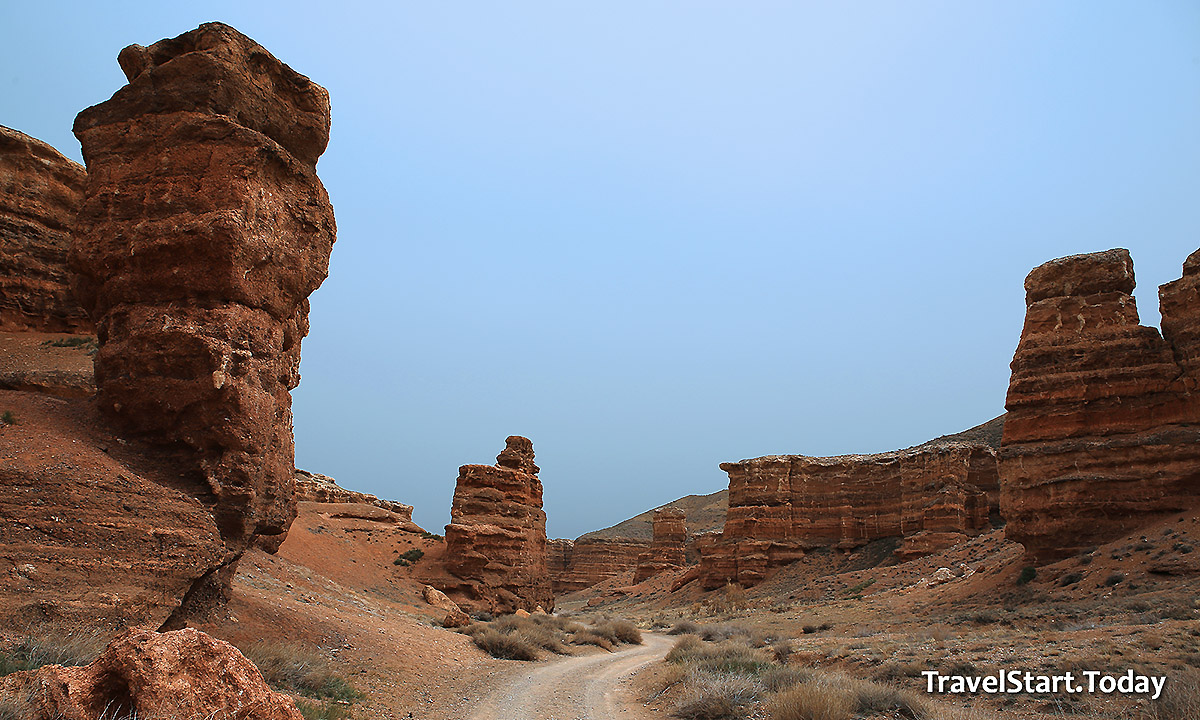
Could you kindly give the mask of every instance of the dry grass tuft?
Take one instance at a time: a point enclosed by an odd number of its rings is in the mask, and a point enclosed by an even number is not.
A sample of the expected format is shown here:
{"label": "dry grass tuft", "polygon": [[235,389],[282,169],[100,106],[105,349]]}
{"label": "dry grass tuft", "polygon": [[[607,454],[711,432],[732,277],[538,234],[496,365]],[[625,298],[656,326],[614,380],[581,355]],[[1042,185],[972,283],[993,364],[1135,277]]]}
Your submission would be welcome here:
{"label": "dry grass tuft", "polygon": [[759,699],[764,691],[761,683],[754,678],[739,674],[693,669],[685,679],[682,697],[671,714],[687,720],[721,720],[741,717],[744,708]]}
{"label": "dry grass tuft", "polygon": [[529,661],[537,659],[536,647],[512,634],[506,634],[493,629],[489,628],[472,635],[474,643],[480,648],[495,658]]}
{"label": "dry grass tuft", "polygon": [[1162,695],[1154,704],[1158,720],[1195,720],[1200,717],[1200,672],[1194,670],[1186,669],[1174,673],[1167,681]]}
{"label": "dry grass tuft", "polygon": [[108,643],[108,636],[98,630],[72,625],[50,624],[28,629],[23,637],[0,651],[0,676],[23,670],[31,670],[47,665],[77,666],[89,664],[101,653]]}
{"label": "dry grass tuft", "polygon": [[294,644],[260,641],[241,649],[242,653],[257,666],[267,682],[275,688],[299,694],[312,698],[351,702],[362,698],[361,694],[338,675],[330,663],[314,649]]}

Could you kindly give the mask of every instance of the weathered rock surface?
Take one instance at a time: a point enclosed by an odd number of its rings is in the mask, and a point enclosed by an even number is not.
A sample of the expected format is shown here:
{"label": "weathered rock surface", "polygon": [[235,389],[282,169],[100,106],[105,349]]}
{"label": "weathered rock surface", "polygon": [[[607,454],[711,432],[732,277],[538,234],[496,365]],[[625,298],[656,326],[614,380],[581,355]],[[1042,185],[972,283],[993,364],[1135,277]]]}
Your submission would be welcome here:
{"label": "weathered rock surface", "polygon": [[1159,288],[1163,332],[1141,325],[1132,292],[1135,285],[1132,259],[1124,248],[1063,258],[1035,267],[1025,281],[1027,311],[1020,342],[1013,359],[1001,456],[1002,502],[1007,538],[1023,543],[1032,561],[1049,562],[1128,533],[1160,517],[1195,506],[1200,488],[1200,395],[1196,395],[1200,332],[1200,252],[1186,259],[1182,278]]}
{"label": "weathered rock surface", "polygon": [[561,539],[549,540],[548,545],[548,566],[554,595],[560,595],[585,589],[615,578],[626,584],[632,583],[639,557],[647,551],[648,543],[642,540],[589,538],[585,536],[575,541]]}
{"label": "weathered rock surface", "polygon": [[554,608],[547,564],[546,514],[542,509],[542,488],[531,442],[524,437],[510,436],[495,465],[465,465],[460,468],[451,513],[451,523],[446,526],[445,569],[452,577],[432,581],[463,608],[472,612],[510,613],[519,609]]}
{"label": "weathered rock surface", "polygon": [[639,555],[633,583],[639,583],[657,574],[681,568],[686,564],[685,551],[688,535],[685,522],[686,516],[682,510],[666,507],[655,511],[653,519],[653,539],[648,551]]}
{"label": "weathered rock surface", "polygon": [[67,267],[67,255],[72,242],[72,229],[86,180],[86,170],[43,142],[6,127],[0,126],[0,330],[33,330],[45,332],[85,332],[91,330],[91,323],[72,293]]}
{"label": "weathered rock surface", "polygon": [[470,617],[452,600],[442,592],[431,586],[426,585],[423,589],[423,597],[426,603],[446,613],[441,626],[448,628],[463,627],[471,623]]}
{"label": "weathered rock surface", "polygon": [[66,400],[30,393],[0,391],[0,407],[15,414],[16,424],[0,426],[0,594],[0,616],[10,628],[39,622],[161,626],[176,612],[187,593],[196,610],[223,600],[219,587],[205,587],[197,579],[224,571],[237,555],[223,542],[209,507],[186,491],[187,482],[170,462],[150,456],[138,442],[125,442],[100,421],[92,404],[85,400]]}
{"label": "weathered rock surface", "polygon": [[996,450],[982,442],[947,439],[904,450],[878,454],[829,457],[771,456],[720,465],[730,476],[729,509],[722,534],[696,536],[704,587],[713,588],[732,581],[748,586],[760,582],[770,570],[799,560],[817,547],[854,548],[882,538],[921,536],[899,552],[905,556],[930,553],[990,528],[989,511],[997,505],[999,493]]}
{"label": "weathered rock surface", "polygon": [[293,700],[269,688],[257,668],[233,646],[191,628],[160,634],[149,631],[127,631],[112,642],[94,662],[84,667],[46,666],[34,671],[16,673],[0,679],[0,696],[22,699],[22,716],[31,720],[94,720],[101,717],[171,718],[181,720],[201,720],[209,718],[237,718],[247,720],[302,720]]}
{"label": "weathered rock surface", "polygon": [[99,410],[128,436],[162,447],[188,473],[183,488],[210,507],[225,544],[236,554],[263,536],[281,536],[295,515],[290,393],[299,380],[300,341],[307,332],[308,297],[325,278],[335,229],[332,209],[314,167],[328,140],[329,104],[326,91],[273,57],[257,43],[224,24],[209,23],[176,38],[123,50],[118,59],[129,81],[110,100],[80,112],[74,127],[89,170],[86,191],[77,218],[71,268],[77,273],[75,293],[94,320],[100,347],[95,359]]}
{"label": "weathered rock surface", "polygon": [[392,520],[414,532],[423,532],[421,528],[412,521],[413,506],[395,501],[381,499],[374,495],[348,490],[338,485],[334,479],[328,476],[297,469],[294,474],[295,482],[295,497],[298,502],[309,502],[333,504],[368,505],[382,509],[392,516]]}

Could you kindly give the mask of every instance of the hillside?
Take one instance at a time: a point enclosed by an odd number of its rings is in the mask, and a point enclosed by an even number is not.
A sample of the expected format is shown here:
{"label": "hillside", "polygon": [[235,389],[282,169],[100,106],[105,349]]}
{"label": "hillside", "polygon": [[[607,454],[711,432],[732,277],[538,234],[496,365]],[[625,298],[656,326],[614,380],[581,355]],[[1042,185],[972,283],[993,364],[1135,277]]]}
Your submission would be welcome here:
{"label": "hillside", "polygon": [[632,539],[648,541],[652,539],[652,517],[655,510],[665,507],[673,507],[685,511],[687,528],[690,535],[708,531],[718,531],[723,528],[728,504],[728,489],[706,495],[689,495],[645,512],[610,527],[587,533],[576,540],[595,540]]}

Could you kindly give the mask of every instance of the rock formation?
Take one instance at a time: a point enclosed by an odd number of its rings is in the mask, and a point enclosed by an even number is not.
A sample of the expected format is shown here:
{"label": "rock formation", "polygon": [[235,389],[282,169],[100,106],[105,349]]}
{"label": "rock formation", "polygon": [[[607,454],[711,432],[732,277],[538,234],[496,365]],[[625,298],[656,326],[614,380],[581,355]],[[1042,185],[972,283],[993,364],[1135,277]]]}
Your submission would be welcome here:
{"label": "rock formation", "polygon": [[381,499],[374,495],[345,489],[338,485],[334,479],[328,476],[297,469],[294,474],[295,484],[294,498],[299,502],[310,502],[336,504],[356,504],[371,505],[387,511],[397,516],[399,522],[413,525],[414,531],[421,532],[420,528],[412,523],[413,506],[395,501]]}
{"label": "rock formation", "polygon": [[1194,392],[1200,379],[1200,292],[1200,251],[1186,260],[1182,278],[1159,288],[1163,331],[1141,326],[1132,292],[1135,284],[1132,260],[1127,250],[1118,249],[1059,259],[1035,268],[1025,281],[1027,311],[1021,339],[1013,360],[1001,454],[1002,506],[1008,538],[1024,544],[1029,559],[1043,564],[1124,535],[1166,514],[1196,506],[1200,484],[1200,396]]}
{"label": "rock formation", "polygon": [[101,717],[184,718],[237,718],[245,720],[302,720],[293,700],[269,689],[258,669],[233,646],[191,628],[162,634],[142,630],[128,631],[114,640],[92,664],[80,667],[45,666],[33,671],[15,673],[0,679],[0,697],[21,698],[20,716],[29,720],[94,720]]}
{"label": "rock formation", "polygon": [[237,554],[259,537],[283,534],[294,516],[290,391],[299,381],[300,342],[307,332],[308,297],[324,280],[335,232],[333,212],[314,167],[328,140],[329,103],[326,91],[278,60],[252,40],[224,24],[209,23],[176,38],[123,49],[118,60],[129,82],[109,100],[80,112],[74,127],[88,167],[87,188],[78,215],[71,265],[76,274],[76,294],[95,322],[100,346],[95,362],[100,411],[128,436],[160,447],[188,470],[184,488],[210,506],[225,543]]}
{"label": "rock formation", "polygon": [[639,557],[648,550],[649,544],[643,540],[623,539],[607,539],[582,537],[575,541],[559,539],[548,541],[548,565],[553,591],[556,596],[585,589],[616,578],[623,584],[632,584]]}
{"label": "rock formation", "polygon": [[46,144],[17,131],[0,126],[0,330],[30,330],[46,332],[91,332],[91,323],[73,296],[67,269],[67,256],[72,240],[71,232],[86,180],[85,170]]}
{"label": "rock formation", "polygon": [[771,456],[720,465],[730,476],[728,513],[723,532],[696,536],[704,587],[713,588],[732,581],[747,586],[760,582],[771,569],[799,560],[810,550],[820,547],[853,548],[883,538],[910,538],[912,542],[899,548],[900,554],[909,556],[937,551],[989,528],[989,512],[999,500],[996,450],[983,442],[946,439],[905,450],[871,455],[853,455],[833,457]]}
{"label": "rock formation", "polygon": [[633,583],[639,583],[659,573],[682,568],[685,564],[685,547],[688,537],[685,521],[686,515],[682,510],[666,507],[655,511],[653,519],[653,539],[648,551],[639,556]]}
{"label": "rock formation", "polygon": [[526,437],[512,436],[506,439],[506,447],[497,458],[497,465],[464,465],[460,469],[451,512],[451,522],[446,528],[445,569],[451,577],[433,581],[465,610],[509,613],[519,609],[533,611],[539,606],[549,609],[554,606],[547,566],[546,516],[542,508],[542,488],[531,442]]}

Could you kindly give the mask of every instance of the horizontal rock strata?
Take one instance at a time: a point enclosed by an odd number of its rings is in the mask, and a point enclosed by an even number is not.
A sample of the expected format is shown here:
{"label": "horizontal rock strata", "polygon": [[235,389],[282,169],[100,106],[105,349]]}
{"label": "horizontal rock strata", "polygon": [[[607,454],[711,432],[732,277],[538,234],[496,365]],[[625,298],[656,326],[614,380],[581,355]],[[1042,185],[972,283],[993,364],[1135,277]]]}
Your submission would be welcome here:
{"label": "horizontal rock strata", "polygon": [[399,522],[412,525],[418,533],[422,530],[412,523],[413,506],[395,501],[381,499],[374,495],[345,489],[338,485],[334,479],[328,476],[297,469],[294,474],[295,482],[295,497],[298,502],[305,502],[373,505],[389,512],[396,516]]}
{"label": "horizontal rock strata", "polygon": [[444,564],[450,577],[430,581],[465,610],[472,612],[509,613],[518,610],[553,609],[553,598],[547,565],[546,515],[542,508],[542,488],[531,442],[526,437],[510,436],[495,465],[465,465],[460,468],[451,513],[451,523],[446,526]]}
{"label": "horizontal rock strata", "polygon": [[686,564],[685,547],[689,536],[685,524],[686,514],[681,510],[668,507],[656,510],[653,517],[653,540],[648,550],[639,556],[634,579],[634,583],[639,583],[657,574],[682,568]]}
{"label": "horizontal rock strata", "polygon": [[722,533],[697,536],[696,546],[700,554],[703,584],[711,589],[732,581],[748,586],[760,582],[770,570],[800,559],[809,551],[819,547],[854,548],[878,539],[922,536],[900,552],[905,555],[929,553],[990,528],[989,513],[998,501],[998,473],[995,449],[983,443],[948,440],[888,453],[831,457],[771,456],[720,465],[730,476],[728,516]]}
{"label": "horizontal rock strata", "polygon": [[648,550],[649,542],[630,539],[603,539],[585,537],[575,541],[560,539],[548,541],[548,565],[553,591],[556,596],[582,590],[615,579],[624,584],[632,583],[639,557]]}
{"label": "horizontal rock strata", "polygon": [[72,243],[72,230],[86,180],[86,170],[48,145],[20,132],[0,126],[0,330],[28,330],[46,332],[90,332],[92,324],[74,296],[67,267],[67,255]]}
{"label": "horizontal rock strata", "polygon": [[1001,455],[1002,503],[1007,538],[1023,543],[1032,562],[1050,562],[1128,533],[1164,515],[1196,506],[1200,486],[1200,396],[1195,393],[1200,374],[1200,251],[1186,260],[1182,278],[1159,288],[1163,332],[1140,325],[1133,291],[1135,282],[1132,259],[1124,248],[1054,260],[1034,269],[1026,279],[1026,319],[1013,361]]}

